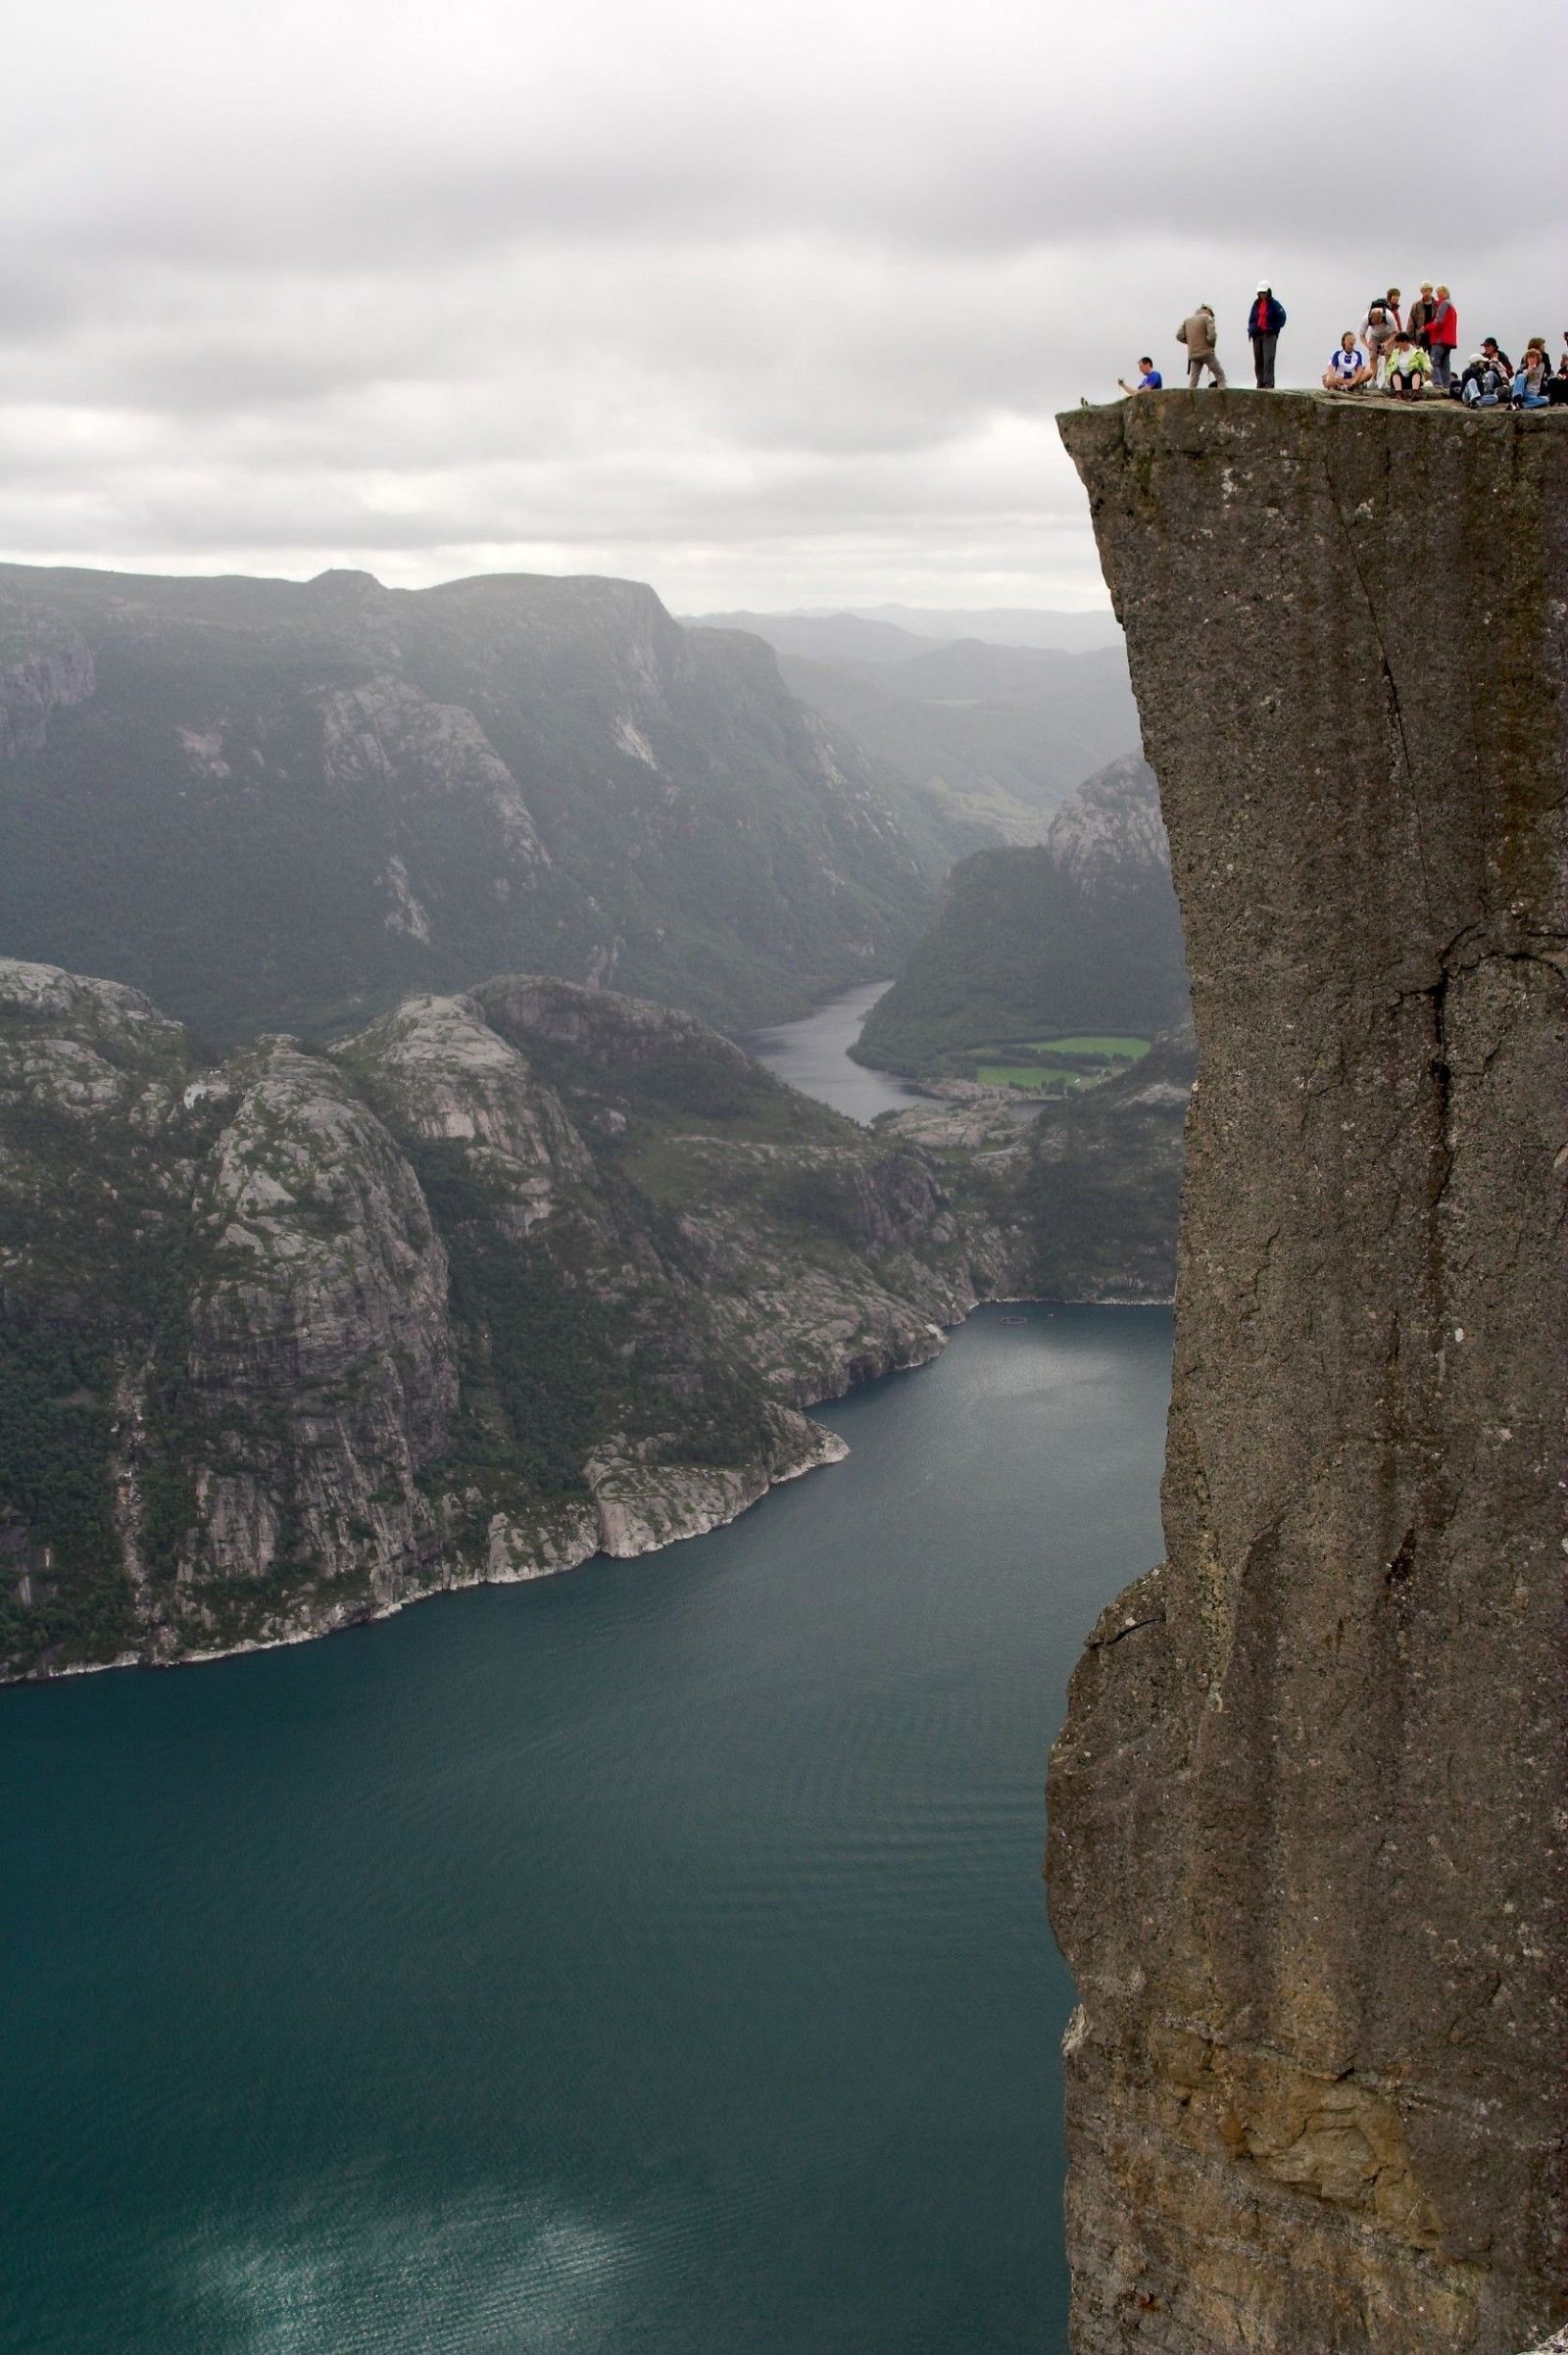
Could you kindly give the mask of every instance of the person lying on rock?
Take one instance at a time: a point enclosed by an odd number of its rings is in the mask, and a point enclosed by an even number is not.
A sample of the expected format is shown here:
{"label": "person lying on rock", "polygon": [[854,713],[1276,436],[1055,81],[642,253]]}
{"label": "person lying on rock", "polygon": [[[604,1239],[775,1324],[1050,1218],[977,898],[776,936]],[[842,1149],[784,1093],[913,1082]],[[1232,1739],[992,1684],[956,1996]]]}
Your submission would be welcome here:
{"label": "person lying on rock", "polygon": [[1357,344],[1353,331],[1348,329],[1343,333],[1338,347],[1331,356],[1322,379],[1324,387],[1331,390],[1354,390],[1368,381],[1372,373],[1364,353]]}
{"label": "person lying on rock", "polygon": [[1152,357],[1144,356],[1138,362],[1139,376],[1136,384],[1130,384],[1124,379],[1118,379],[1120,389],[1129,396],[1163,389],[1162,374],[1155,368]]}

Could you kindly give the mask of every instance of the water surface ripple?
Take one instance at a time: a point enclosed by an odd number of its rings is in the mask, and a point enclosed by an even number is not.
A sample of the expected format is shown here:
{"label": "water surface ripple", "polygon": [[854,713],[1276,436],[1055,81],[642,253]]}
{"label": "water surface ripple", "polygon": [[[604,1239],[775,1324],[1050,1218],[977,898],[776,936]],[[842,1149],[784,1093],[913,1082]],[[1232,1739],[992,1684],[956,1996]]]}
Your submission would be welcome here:
{"label": "water surface ripple", "polygon": [[424,1603],[389,1623],[308,1646],[170,1674],[116,1674],[2,1695],[9,1974],[0,2342],[27,2355],[1024,2355],[1062,2348],[1056,2046],[1070,1992],[1047,1933],[1038,1882],[1043,1758],[1083,1632],[1115,1586],[1156,1558],[1155,1485],[1169,1368],[1164,1311],[981,1311],[931,1369],[879,1383],[828,1412],[852,1457],[779,1492],[730,1529],[653,1558]]}

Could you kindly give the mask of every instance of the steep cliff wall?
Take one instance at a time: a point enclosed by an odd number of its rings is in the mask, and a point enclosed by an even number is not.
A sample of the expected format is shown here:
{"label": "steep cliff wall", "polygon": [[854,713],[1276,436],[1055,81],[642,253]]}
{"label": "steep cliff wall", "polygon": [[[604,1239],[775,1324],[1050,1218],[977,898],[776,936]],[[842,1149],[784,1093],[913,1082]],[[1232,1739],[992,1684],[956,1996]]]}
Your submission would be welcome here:
{"label": "steep cliff wall", "polygon": [[1568,1154],[1568,907],[1564,857],[1568,420],[1213,394],[1143,400],[1063,419],[1129,647],[1147,752],[1159,777],[1188,946],[1200,1072],[1189,1128],[1164,1512],[1168,1559],[1107,1611],[1078,1671],[1051,1780],[1051,1907],[1083,1999],[1068,2038],[1069,2223],[1076,2353],[1334,2355],[1368,2349],[1512,2355],[1568,2314],[1563,2176],[1568,2008],[1564,1893],[1563,1428],[1568,1373],[1561,1212]]}

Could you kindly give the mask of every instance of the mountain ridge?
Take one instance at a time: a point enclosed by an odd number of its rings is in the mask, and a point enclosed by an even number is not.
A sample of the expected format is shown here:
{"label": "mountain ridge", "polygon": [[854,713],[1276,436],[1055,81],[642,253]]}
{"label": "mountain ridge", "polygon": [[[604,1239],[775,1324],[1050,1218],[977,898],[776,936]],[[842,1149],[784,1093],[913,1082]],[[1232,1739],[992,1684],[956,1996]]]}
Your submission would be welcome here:
{"label": "mountain ridge", "polygon": [[799,1014],[837,986],[889,967],[914,933],[953,850],[972,843],[934,797],[893,774],[790,694],[767,648],[733,634],[680,628],[648,586],[585,576],[490,575],[417,591],[384,589],[368,574],[333,572],[305,583],[231,576],[183,578],[0,565],[0,812],[10,851],[0,882],[0,950],[64,966],[111,970],[220,1039],[279,1025],[319,1036],[350,1027],[411,987],[457,988],[512,964],[626,985],[738,1027]]}

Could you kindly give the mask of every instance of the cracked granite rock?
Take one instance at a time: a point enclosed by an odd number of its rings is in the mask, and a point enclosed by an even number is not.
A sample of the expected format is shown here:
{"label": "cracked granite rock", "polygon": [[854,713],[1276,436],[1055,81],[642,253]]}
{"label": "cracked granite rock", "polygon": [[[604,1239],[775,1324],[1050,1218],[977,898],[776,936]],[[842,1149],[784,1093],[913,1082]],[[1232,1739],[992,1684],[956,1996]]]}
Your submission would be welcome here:
{"label": "cracked granite rock", "polygon": [[1564,2170],[1568,2100],[1563,1485],[1568,1361],[1562,1194],[1568,1163],[1568,909],[1564,807],[1568,585],[1568,419],[1211,393],[1142,401],[1063,418],[1127,642],[1148,756],[1158,776],[1187,940],[1200,1070],[1188,1130],[1164,1514],[1168,1557],[1106,1611],[1078,1669],[1052,1769],[1049,1875],[1053,1918],[1082,1996],[1067,2041],[1068,2231],[1075,2355],[1516,2355],[1568,2317]]}

